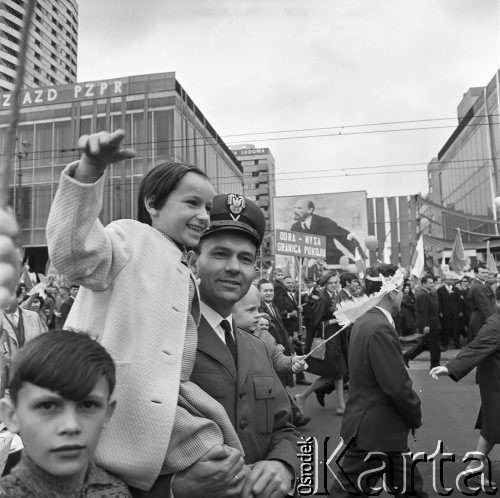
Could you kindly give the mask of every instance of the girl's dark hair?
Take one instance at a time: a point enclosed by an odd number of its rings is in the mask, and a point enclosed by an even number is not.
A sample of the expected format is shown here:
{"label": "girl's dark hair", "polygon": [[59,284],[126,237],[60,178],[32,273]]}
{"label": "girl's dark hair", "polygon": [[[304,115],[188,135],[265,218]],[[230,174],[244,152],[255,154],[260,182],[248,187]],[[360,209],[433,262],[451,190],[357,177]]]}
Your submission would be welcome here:
{"label": "girl's dark hair", "polygon": [[39,295],[35,297],[33,301],[34,301],[38,300],[40,303],[40,307],[41,309],[44,305],[45,304],[45,300]]}
{"label": "girl's dark hair", "polygon": [[21,349],[13,361],[9,382],[9,390],[12,401],[16,406],[19,391],[25,382],[56,392],[64,398],[78,402],[85,398],[92,390],[100,377],[104,376],[109,386],[109,393],[112,394],[116,381],[115,365],[111,357],[104,347],[84,333],[63,330],[46,332],[26,343]]}
{"label": "girl's dark hair", "polygon": [[195,173],[208,179],[207,175],[197,167],[175,162],[167,162],[159,164],[147,173],[141,182],[138,194],[138,221],[150,225],[152,224],[152,220],[145,206],[145,199],[152,199],[152,207],[158,210],[162,208],[171,192],[175,189],[182,178],[189,172]]}
{"label": "girl's dark hair", "polygon": [[320,280],[320,284],[322,287],[326,287],[327,283],[330,278],[334,276],[338,276],[338,273],[334,271],[331,271],[322,276]]}

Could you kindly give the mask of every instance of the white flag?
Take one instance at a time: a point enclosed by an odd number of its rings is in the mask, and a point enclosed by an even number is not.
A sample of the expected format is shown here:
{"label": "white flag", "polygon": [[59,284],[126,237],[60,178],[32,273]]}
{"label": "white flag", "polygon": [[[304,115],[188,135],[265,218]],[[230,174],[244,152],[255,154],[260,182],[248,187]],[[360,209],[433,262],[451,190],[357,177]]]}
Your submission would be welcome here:
{"label": "white flag", "polygon": [[423,236],[421,236],[417,242],[410,273],[419,279],[422,275],[424,270],[425,258],[424,251]]}

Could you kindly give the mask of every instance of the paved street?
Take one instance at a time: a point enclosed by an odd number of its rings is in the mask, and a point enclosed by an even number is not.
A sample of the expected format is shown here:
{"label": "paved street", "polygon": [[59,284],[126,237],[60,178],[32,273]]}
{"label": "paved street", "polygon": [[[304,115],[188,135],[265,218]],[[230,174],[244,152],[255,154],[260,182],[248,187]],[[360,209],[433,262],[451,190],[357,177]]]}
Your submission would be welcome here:
{"label": "paved street", "polygon": [[[424,424],[417,432],[416,441],[410,441],[410,448],[412,452],[422,451],[429,455],[435,452],[438,441],[442,439],[445,452],[454,452],[456,458],[455,462],[444,462],[444,485],[454,490],[451,496],[463,496],[454,485],[456,475],[466,467],[461,461],[466,452],[475,450],[479,431],[473,431],[480,403],[478,387],[475,383],[474,371],[457,384],[446,376],[436,381],[428,375],[429,366],[428,353],[424,353],[418,360],[410,364],[410,374],[414,382],[414,386],[422,399]],[[326,407],[321,409],[313,393],[307,401],[305,413],[313,419],[301,432],[304,437],[313,436],[317,437],[321,447],[326,436],[331,438],[327,451],[331,454],[339,442],[339,434],[342,418],[335,414],[335,395],[326,396]],[[425,490],[433,497],[441,496],[433,490],[433,471],[431,463],[422,463],[418,466],[424,478]],[[493,472],[492,477],[497,483],[500,479],[500,448],[495,448],[490,456]],[[455,355],[458,351],[448,351],[443,354],[442,364]],[[299,386],[291,390],[294,394],[303,390],[303,386]],[[319,460],[323,461],[322,447]],[[314,380],[315,376],[308,375],[309,380]],[[484,492],[476,496],[487,496]]]}

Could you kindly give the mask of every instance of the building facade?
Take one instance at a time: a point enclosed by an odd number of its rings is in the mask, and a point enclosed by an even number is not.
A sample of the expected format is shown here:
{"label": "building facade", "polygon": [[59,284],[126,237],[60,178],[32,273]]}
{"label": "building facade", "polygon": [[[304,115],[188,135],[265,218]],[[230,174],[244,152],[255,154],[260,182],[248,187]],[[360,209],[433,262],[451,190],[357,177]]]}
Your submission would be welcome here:
{"label": "building facade", "polygon": [[496,224],[487,221],[497,221],[497,209],[495,200],[500,192],[499,164],[500,144],[500,127],[499,123],[500,95],[499,84],[500,70],[485,87],[471,88],[466,92],[458,107],[458,125],[437,155],[428,165],[429,187],[428,199],[432,204],[426,205],[423,212],[430,226],[427,231],[431,234],[452,241],[456,234],[456,228],[460,228],[465,241],[478,241],[488,236],[498,235]]}
{"label": "building facade", "polygon": [[269,148],[257,148],[253,145],[249,144],[238,146],[232,146],[231,150],[239,162],[243,169],[244,179],[244,195],[258,204],[264,213],[266,224],[266,231],[261,253],[260,258],[261,265],[268,266],[272,261],[272,249],[274,245],[273,237],[274,233],[273,206],[272,202],[276,195],[275,168],[275,160]]}
{"label": "building facade", "polygon": [[[171,72],[33,89],[25,89],[22,93],[22,104],[18,129],[18,150],[16,164],[10,180],[12,206],[16,206],[22,231],[22,242],[30,257],[30,265],[37,264],[39,273],[45,269],[40,267],[47,259],[45,228],[52,200],[56,191],[60,174],[66,165],[79,157],[77,142],[81,135],[103,130],[126,129],[126,143],[136,149],[137,157],[108,167],[101,221],[105,224],[117,218],[136,218],[137,211],[136,200],[139,185],[144,174],[161,161],[176,161],[196,165],[207,173],[217,192],[243,193],[243,171],[240,164]],[[0,150],[4,151],[8,115],[10,104],[10,93],[0,93]]]}
{"label": "building facade", "polygon": [[[37,0],[33,16],[27,49],[25,69],[24,86],[28,88],[61,84],[76,82],[77,72],[78,5],[76,0]],[[0,92],[8,92],[13,89],[18,64],[21,39],[21,32],[24,15],[24,0],[2,0],[0,4]]]}

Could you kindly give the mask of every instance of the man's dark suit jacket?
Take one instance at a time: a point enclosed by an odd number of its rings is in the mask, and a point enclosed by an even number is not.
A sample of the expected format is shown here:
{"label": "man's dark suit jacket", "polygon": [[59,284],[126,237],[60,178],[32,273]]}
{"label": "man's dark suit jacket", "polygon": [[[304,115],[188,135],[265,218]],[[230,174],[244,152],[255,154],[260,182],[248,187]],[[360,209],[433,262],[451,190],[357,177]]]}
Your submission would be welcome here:
{"label": "man's dark suit jacket", "polygon": [[269,331],[274,338],[277,344],[282,344],[285,348],[284,354],[288,355],[292,354],[289,337],[281,316],[280,311],[274,303],[271,303],[272,313],[264,301],[261,301],[259,308],[259,312],[268,314],[270,317],[270,326]]}
{"label": "man's dark suit jacket", "polygon": [[59,318],[59,325],[58,323],[59,328],[63,328],[70,311],[74,302],[74,299],[70,296],[69,296],[62,301],[60,309],[61,316]]}
{"label": "man's dark suit jacket", "polygon": [[285,462],[298,474],[299,466],[296,444],[300,434],[292,424],[291,405],[288,397],[275,372],[265,345],[260,339],[240,330],[232,324],[237,350],[237,368],[228,349],[202,315],[198,331],[198,343],[195,363],[191,380],[223,405],[239,437],[245,452],[245,463],[250,464],[262,460],[276,459]]}
{"label": "man's dark suit jacket", "polygon": [[280,293],[279,295],[275,297],[274,301],[276,305],[280,312],[282,320],[288,334],[288,335],[293,336],[294,331],[298,331],[298,317],[287,317],[288,314],[294,311],[298,311],[298,299],[293,292],[294,300],[290,297],[288,289],[284,292]]}
{"label": "man's dark suit jacket", "polygon": [[[262,300],[259,307],[259,312],[268,314],[270,317],[270,324],[269,331],[277,343],[283,345],[284,349],[283,353],[289,357],[292,353],[292,349],[287,331],[281,319],[279,311],[273,302],[271,304],[274,314],[270,311],[268,305]],[[293,374],[290,372],[282,372],[277,375],[284,386],[294,387],[294,383]]]}
{"label": "man's dark suit jacket", "polygon": [[420,400],[412,387],[412,383],[404,364],[399,340],[395,329],[389,322],[386,316],[378,308],[373,308],[355,322],[351,334],[349,350],[349,367],[350,379],[349,394],[340,434],[346,444],[355,436],[357,448],[368,451],[401,452],[408,449],[407,439],[409,430],[421,426],[421,415]]}
{"label": "man's dark suit jacket", "polygon": [[488,442],[495,443],[500,441],[500,426],[497,421],[500,409],[500,317],[497,312],[490,316],[472,341],[464,347],[456,357],[446,364],[450,377],[457,382],[477,366],[477,375],[481,396],[482,403],[480,412],[481,434]]}
{"label": "man's dark suit jacket", "polygon": [[336,247],[334,240],[336,240],[341,243],[344,247],[354,255],[356,246],[352,240],[348,240],[347,236],[352,232],[340,226],[334,221],[329,218],[313,214],[311,218],[310,230],[303,228],[301,222],[296,222],[292,225],[291,230],[292,231],[326,236],[326,262],[329,264],[339,264],[340,257],[344,255],[343,252]]}
{"label": "man's dark suit jacket", "polygon": [[428,292],[422,288],[416,292],[415,301],[415,315],[417,328],[422,331],[427,325],[433,331],[440,331],[441,329],[439,317],[439,311],[437,297],[431,293]]}
{"label": "man's dark suit jacket", "polygon": [[493,292],[489,286],[474,278],[471,283],[468,294],[468,301],[471,307],[471,311],[469,324],[470,332],[473,338],[486,320],[489,317],[496,312],[495,298]]}
{"label": "man's dark suit jacket", "polygon": [[446,319],[453,317],[458,317],[459,310],[460,306],[460,295],[457,289],[452,287],[452,292],[450,293],[446,285],[440,286],[437,291],[437,295],[439,308],[439,313],[443,314],[443,317]]}

